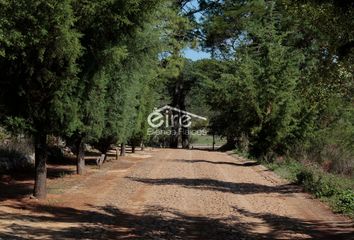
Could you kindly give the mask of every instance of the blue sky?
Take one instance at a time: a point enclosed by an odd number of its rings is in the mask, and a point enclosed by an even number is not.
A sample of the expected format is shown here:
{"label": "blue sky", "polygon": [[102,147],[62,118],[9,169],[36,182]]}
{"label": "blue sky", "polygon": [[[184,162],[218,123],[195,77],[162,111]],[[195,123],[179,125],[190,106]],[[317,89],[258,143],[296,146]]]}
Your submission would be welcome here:
{"label": "blue sky", "polygon": [[[185,49],[184,52],[185,57],[190,59],[194,61],[202,59],[211,58],[211,54],[206,52],[189,48],[187,49]],[[198,6],[198,1],[196,0],[192,0],[188,5],[187,3],[186,8],[197,8]],[[197,13],[195,17],[198,19],[201,16],[200,13]]]}
{"label": "blue sky", "polygon": [[194,61],[202,59],[211,58],[211,57],[210,53],[205,52],[201,51],[199,51],[192,49],[188,49],[184,50],[184,53],[185,57],[190,59]]}

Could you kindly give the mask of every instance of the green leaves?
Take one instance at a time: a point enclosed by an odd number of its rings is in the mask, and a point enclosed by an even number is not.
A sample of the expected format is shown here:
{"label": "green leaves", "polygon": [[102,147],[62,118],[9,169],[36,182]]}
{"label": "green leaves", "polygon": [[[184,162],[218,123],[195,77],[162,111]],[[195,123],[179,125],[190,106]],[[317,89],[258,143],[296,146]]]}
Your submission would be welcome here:
{"label": "green leaves", "polygon": [[[68,136],[74,135],[87,140],[96,140],[109,134],[122,141],[126,141],[135,127],[139,128],[144,117],[138,112],[142,111],[144,115],[152,107],[150,101],[145,100],[146,94],[140,99],[140,92],[151,94],[150,88],[157,74],[159,44],[161,37],[161,30],[154,25],[162,20],[157,17],[163,7],[159,7],[160,0],[153,1],[131,0],[127,1],[115,0],[96,1],[90,0],[40,1],[0,1],[2,9],[0,13],[0,69],[5,75],[1,78],[0,105],[3,119],[9,116],[13,119],[23,119],[33,132],[40,130],[48,134],[53,133]],[[138,108],[143,103],[147,108]],[[136,127],[132,122],[140,122]],[[11,124],[19,128],[19,124]]]}
{"label": "green leaves", "polygon": [[[281,17],[278,13],[273,2],[258,1],[238,6],[227,2],[218,14],[225,17],[223,20],[228,27],[224,36],[223,44],[232,44],[230,36],[234,39],[239,39],[237,49],[233,50],[231,45],[227,49],[221,46],[220,50],[224,56],[230,56],[227,61],[222,61],[229,67],[217,77],[212,79],[215,83],[214,93],[219,92],[211,104],[221,111],[218,122],[221,118],[228,119],[229,124],[220,124],[227,128],[223,132],[236,140],[245,134],[249,139],[252,154],[257,157],[261,157],[272,151],[278,151],[279,144],[284,145],[284,139],[291,135],[295,121],[295,116],[300,110],[296,99],[295,90],[299,82],[300,70],[300,64],[303,58],[294,48],[286,46],[289,36],[278,27]],[[242,18],[243,22],[234,27],[227,18]]]}
{"label": "green leaves", "polygon": [[6,1],[1,12],[2,17],[1,26],[3,37],[0,38],[0,44],[3,53],[0,59],[0,69],[4,74],[1,83],[7,91],[1,93],[5,114],[15,117],[25,118],[27,122],[35,131],[39,128],[48,133],[58,131],[66,124],[61,120],[70,114],[63,105],[71,101],[64,100],[72,97],[73,88],[76,84],[77,67],[76,62],[81,53],[81,47],[79,43],[79,34],[72,27],[74,20],[71,8],[71,1],[66,0],[59,3],[55,1]]}
{"label": "green leaves", "polygon": [[[290,150],[294,150],[296,145],[303,150],[310,151],[308,146],[312,145],[313,149],[318,148],[321,154],[318,158],[331,161],[339,170],[344,165],[352,169],[349,156],[352,151],[350,138],[353,132],[351,128],[352,124],[348,124],[348,113],[352,112],[353,68],[353,31],[348,30],[353,26],[353,4],[340,4],[335,1],[289,1],[285,0],[269,1],[224,1],[204,13],[203,31],[206,37],[204,46],[208,48],[225,68],[212,72],[216,65],[209,64],[209,68],[203,67],[201,76],[205,81],[209,104],[219,115],[212,121],[215,127],[219,128],[221,133],[234,141],[239,147],[244,135],[250,142],[250,149],[255,157],[263,157],[286,154]],[[326,149],[332,149],[334,153],[327,153]],[[343,170],[339,172],[349,172],[353,170]]]}

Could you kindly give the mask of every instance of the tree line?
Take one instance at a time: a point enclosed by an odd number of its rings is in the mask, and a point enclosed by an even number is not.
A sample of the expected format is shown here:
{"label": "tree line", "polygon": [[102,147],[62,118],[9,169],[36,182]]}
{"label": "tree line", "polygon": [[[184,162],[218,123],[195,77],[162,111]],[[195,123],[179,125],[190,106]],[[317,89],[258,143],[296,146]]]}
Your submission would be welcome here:
{"label": "tree line", "polygon": [[194,64],[194,75],[207,95],[204,102],[212,111],[211,127],[217,132],[227,138],[228,142],[224,149],[236,148],[255,158],[271,161],[280,156],[291,156],[297,158],[305,158],[309,161],[328,165],[333,172],[351,174],[354,169],[354,107],[353,103],[354,81],[354,3],[350,1],[317,1],[313,0],[295,1],[280,0],[268,1],[261,0],[253,1],[227,1],[200,1],[202,17],[198,25],[203,47],[212,53],[213,59],[200,61]]}
{"label": "tree line", "polygon": [[0,124],[14,133],[25,133],[34,138],[35,154],[35,179],[34,196],[38,198],[46,198],[46,186],[47,136],[52,135],[59,136],[75,146],[77,157],[77,173],[81,174],[85,172],[84,143],[90,143],[105,155],[111,144],[138,144],[146,138],[146,117],[155,105],[162,77],[168,69],[162,66],[160,54],[172,51],[178,43],[174,38],[175,24],[179,24],[180,20],[178,3],[173,1],[157,0],[148,1],[138,0],[117,1],[105,0],[101,1],[65,0],[61,1],[51,0],[21,1],[6,0],[0,2],[0,69],[1,73],[0,84]]}
{"label": "tree line", "polygon": [[[236,0],[176,0],[101,0],[47,0],[25,1],[4,0],[0,2],[0,115],[1,125],[15,134],[21,132],[33,137],[35,145],[35,169],[36,173],[34,195],[39,198],[45,198],[46,192],[47,136],[52,135],[59,136],[75,146],[77,157],[77,173],[81,175],[84,171],[84,144],[89,143],[106,155],[112,144],[129,144],[134,147],[147,139],[146,131],[148,127],[146,118],[155,106],[168,103],[183,110],[195,109],[204,113],[210,118],[210,131],[228,139],[224,149],[236,148],[256,158],[271,161],[280,156],[305,156],[320,163],[330,160],[332,168],[338,172],[353,172],[354,120],[353,92],[354,74],[353,64],[354,52],[354,5],[351,1],[317,0],[290,1],[286,0]],[[210,52],[212,58],[193,62],[184,57],[183,52],[186,47],[197,48]],[[184,131],[182,136],[170,136],[170,146],[176,148],[181,141],[183,147],[188,148],[190,136]]]}

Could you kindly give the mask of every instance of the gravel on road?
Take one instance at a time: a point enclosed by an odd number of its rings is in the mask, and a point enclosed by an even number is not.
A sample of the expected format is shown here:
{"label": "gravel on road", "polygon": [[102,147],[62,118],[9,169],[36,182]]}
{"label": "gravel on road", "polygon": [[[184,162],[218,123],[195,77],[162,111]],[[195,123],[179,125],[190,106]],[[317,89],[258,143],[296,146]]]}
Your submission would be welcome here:
{"label": "gravel on road", "polygon": [[290,184],[262,166],[250,161],[224,153],[198,150],[164,149],[150,149],[106,164],[99,170],[93,170],[84,176],[63,177],[63,179],[50,181],[49,186],[65,186],[61,191],[50,195],[46,201],[24,200],[9,200],[0,201],[0,239],[198,239],[202,240],[211,239],[229,240],[234,239],[354,239],[354,226],[351,220],[343,216],[332,213],[328,207],[310,195],[302,192],[301,188]]}

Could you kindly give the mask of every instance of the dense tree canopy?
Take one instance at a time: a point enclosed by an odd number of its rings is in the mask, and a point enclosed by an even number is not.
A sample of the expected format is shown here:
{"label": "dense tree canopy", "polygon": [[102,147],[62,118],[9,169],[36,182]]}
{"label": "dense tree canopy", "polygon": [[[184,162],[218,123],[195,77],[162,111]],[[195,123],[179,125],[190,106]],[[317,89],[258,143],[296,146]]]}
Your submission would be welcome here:
{"label": "dense tree canopy", "polygon": [[[211,118],[209,122],[211,131],[226,138],[228,142],[223,149],[236,148],[257,158],[271,161],[280,156],[290,156],[295,157],[307,155],[318,162],[330,161],[332,170],[338,172],[353,171],[354,108],[353,103],[354,81],[354,5],[351,1],[317,0],[290,1],[286,0],[226,0],[222,1],[202,0],[147,0],[77,0],[47,1],[3,0],[0,4],[0,127],[5,127],[14,134],[25,133],[34,138],[36,157],[36,181],[34,195],[40,198],[45,198],[46,161],[47,157],[47,135],[54,135],[62,138],[77,151],[77,173],[84,173],[84,157],[85,143],[94,146],[103,154],[103,161],[112,145],[129,144],[134,148],[147,140],[147,116],[158,104],[199,111]],[[189,134],[179,125],[180,115],[172,129],[183,133],[170,137],[170,147],[189,147]],[[202,49],[211,53],[212,58],[194,62],[185,58],[183,53],[186,48]]]}
{"label": "dense tree canopy", "polygon": [[79,70],[76,62],[80,55],[82,48],[79,41],[80,34],[72,28],[75,18],[71,6],[71,1],[1,1],[1,47],[0,68],[2,72],[1,83],[1,92],[3,120],[7,117],[8,123],[24,122],[23,126],[35,136],[36,158],[36,184],[34,194],[39,197],[45,197],[46,159],[46,135],[50,133],[66,132],[71,130],[77,106],[73,102],[73,90],[78,82],[77,74]]}
{"label": "dense tree canopy", "polygon": [[[78,156],[78,173],[83,173],[84,160],[83,149],[85,142],[94,142],[105,154],[110,144],[119,141],[126,142],[135,130],[138,135],[143,116],[152,106],[144,101],[145,109],[138,104],[142,102],[140,92],[151,94],[152,80],[156,78],[158,63],[158,50],[157,42],[162,34],[156,27],[161,21],[156,13],[163,11],[164,1],[68,1],[63,2],[33,1],[1,1],[1,48],[0,67],[3,72],[1,83],[2,88],[1,95],[1,119],[10,126],[20,126],[30,134],[35,135],[36,145],[36,169],[37,177],[34,195],[38,197],[45,197],[45,183],[47,146],[46,135],[53,134],[65,137],[69,140],[74,140]],[[134,124],[139,119],[140,123]]]}
{"label": "dense tree canopy", "polygon": [[[247,146],[254,157],[274,156],[274,152],[281,155],[299,148],[305,151],[315,148],[320,154],[320,162],[329,157],[325,150],[330,146],[346,164],[342,165],[342,169],[352,161],[353,148],[349,146],[352,141],[348,141],[353,135],[353,126],[349,119],[353,114],[353,50],[352,46],[353,36],[353,4],[334,1],[287,1],[223,1],[206,11],[202,28],[205,38],[204,47],[212,52],[217,61],[201,64],[201,73],[208,81],[206,91],[211,91],[213,97],[209,99],[210,106],[219,113],[213,120],[213,126],[229,139],[232,146],[238,145]],[[341,125],[345,130],[340,137],[336,134],[329,137]],[[342,139],[347,139],[345,145]]]}

